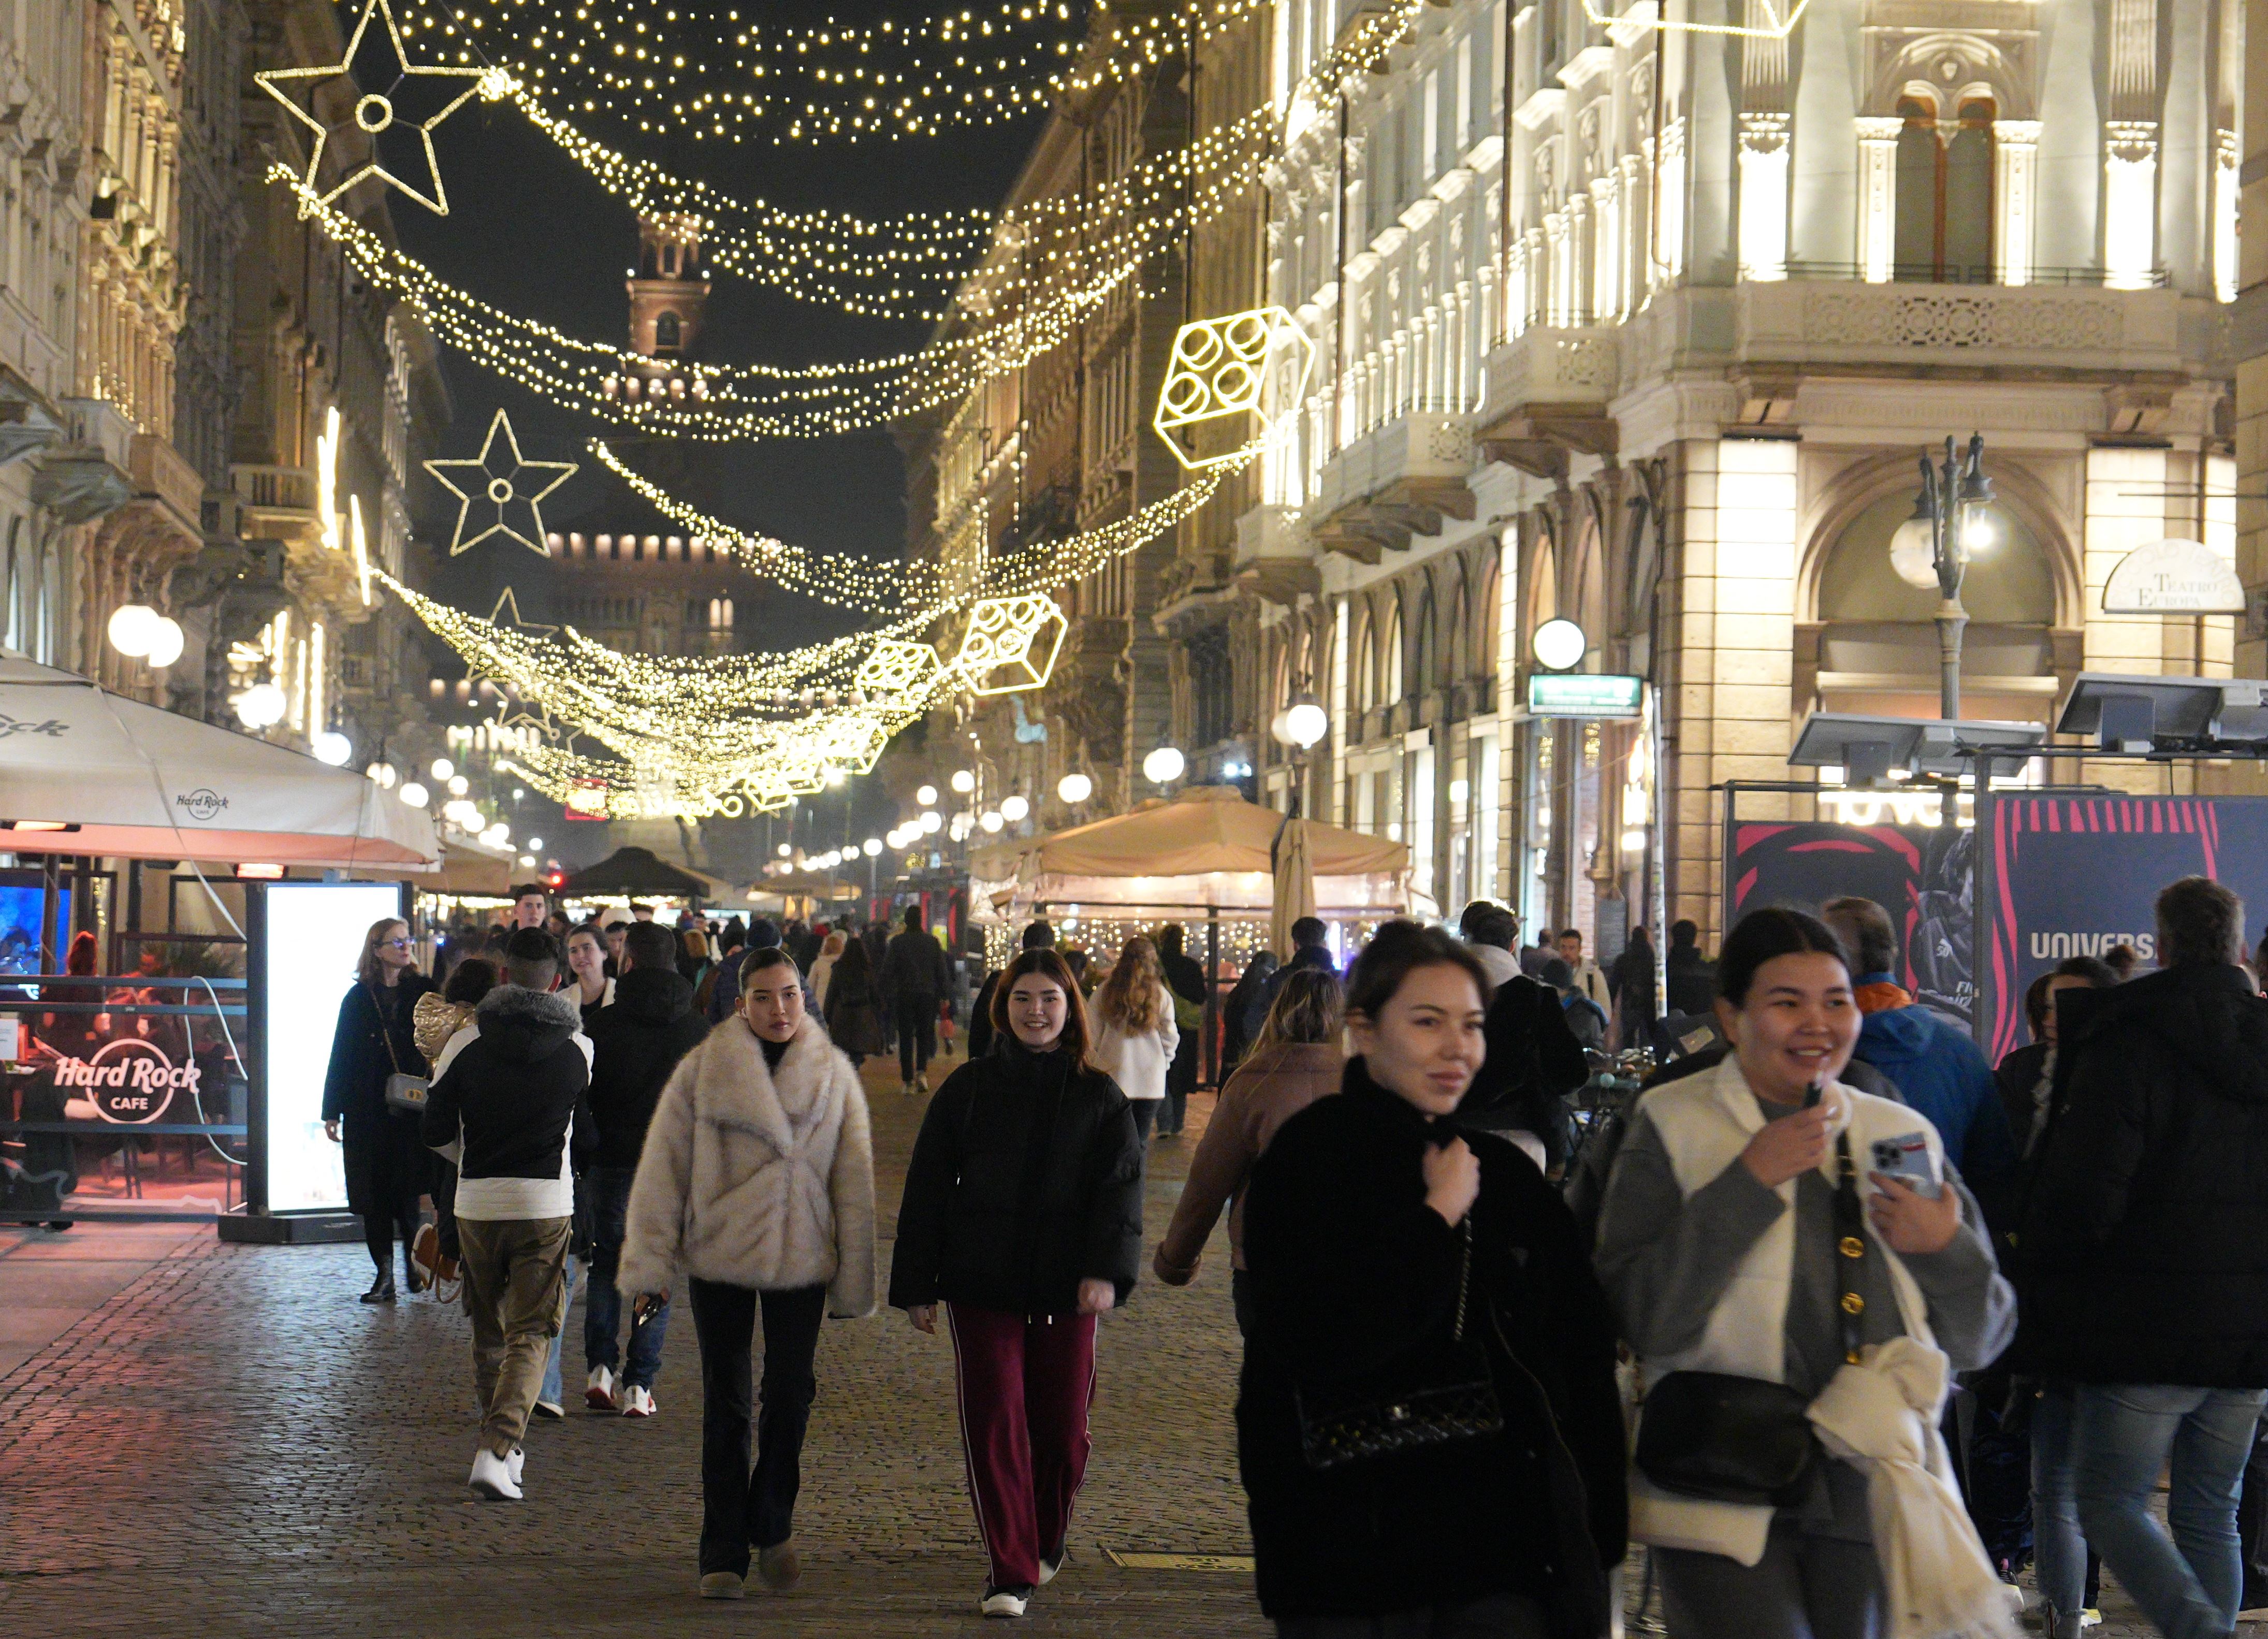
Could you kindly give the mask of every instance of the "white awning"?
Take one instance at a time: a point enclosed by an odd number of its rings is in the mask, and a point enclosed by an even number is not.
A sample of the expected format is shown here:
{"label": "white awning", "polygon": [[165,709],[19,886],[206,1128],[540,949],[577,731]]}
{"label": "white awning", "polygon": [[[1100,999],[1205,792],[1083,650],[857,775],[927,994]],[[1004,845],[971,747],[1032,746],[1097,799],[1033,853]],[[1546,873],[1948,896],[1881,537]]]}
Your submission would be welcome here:
{"label": "white awning", "polygon": [[357,772],[331,767],[308,756],[111,693],[83,677],[0,649],[0,846],[25,853],[431,871],[443,853],[430,819]]}

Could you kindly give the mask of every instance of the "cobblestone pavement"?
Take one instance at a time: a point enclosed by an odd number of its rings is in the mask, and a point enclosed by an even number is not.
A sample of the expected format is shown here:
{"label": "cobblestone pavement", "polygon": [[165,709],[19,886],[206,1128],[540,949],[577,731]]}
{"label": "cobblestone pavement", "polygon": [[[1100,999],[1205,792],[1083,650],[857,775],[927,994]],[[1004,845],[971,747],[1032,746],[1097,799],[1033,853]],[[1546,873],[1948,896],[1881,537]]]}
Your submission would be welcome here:
{"label": "cobblestone pavement", "polygon": [[[466,1321],[430,1299],[371,1310],[354,1301],[368,1277],[360,1247],[247,1248],[205,1241],[161,1247],[136,1277],[0,1377],[0,1628],[25,1635],[146,1635],[156,1615],[168,1631],[207,1636],[479,1634],[482,1639],[755,1628],[792,1635],[931,1635],[975,1629],[983,1563],[963,1489],[947,1342],[916,1335],[895,1312],[826,1327],[797,1529],[806,1578],[795,1594],[709,1605],[692,1598],[698,1518],[698,1358],[689,1313],[673,1325],[652,1421],[582,1413],[531,1429],[525,1504],[475,1504],[462,1486],[475,1442]],[[1072,1566],[1034,1602],[1032,1627],[1068,1635],[1258,1635],[1269,1633],[1241,1572],[1117,1569],[1101,1549],[1249,1554],[1231,1421],[1240,1346],[1227,1304],[1225,1243],[1218,1237],[1198,1285],[1179,1292],[1145,1283],[1127,1311],[1104,1321],[1094,1458],[1074,1526]],[[894,1073],[869,1074],[886,1237],[922,1103],[899,1093]],[[1177,1194],[1207,1101],[1197,1101],[1187,1137],[1157,1143],[1145,1210],[1153,1242]],[[2112,1587],[2102,1639],[2138,1639],[2146,1630]],[[579,1382],[579,1307],[570,1323],[570,1385]]]}

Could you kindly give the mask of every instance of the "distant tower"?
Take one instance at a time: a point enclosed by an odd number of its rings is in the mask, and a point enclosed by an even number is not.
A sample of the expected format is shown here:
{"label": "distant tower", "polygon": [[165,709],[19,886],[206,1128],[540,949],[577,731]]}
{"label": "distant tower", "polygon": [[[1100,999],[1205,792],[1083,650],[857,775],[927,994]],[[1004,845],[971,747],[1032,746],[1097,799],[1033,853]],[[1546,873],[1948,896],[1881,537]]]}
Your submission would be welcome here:
{"label": "distant tower", "polygon": [[630,299],[630,349],[639,357],[627,363],[626,380],[608,381],[609,393],[619,392],[634,401],[659,395],[706,398],[708,386],[692,363],[701,336],[705,302],[711,287],[703,252],[698,218],[682,214],[641,218],[638,262],[625,283]]}

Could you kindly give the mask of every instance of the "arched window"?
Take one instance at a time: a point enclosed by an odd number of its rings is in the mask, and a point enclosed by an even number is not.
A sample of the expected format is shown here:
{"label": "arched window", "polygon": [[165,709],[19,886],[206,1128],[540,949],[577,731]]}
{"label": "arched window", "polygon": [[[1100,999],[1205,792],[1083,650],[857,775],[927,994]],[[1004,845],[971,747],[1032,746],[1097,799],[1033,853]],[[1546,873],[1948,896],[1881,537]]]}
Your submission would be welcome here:
{"label": "arched window", "polygon": [[712,597],[708,603],[708,625],[712,631],[730,631],[734,624],[733,601],[728,596]]}
{"label": "arched window", "polygon": [[1900,100],[1896,109],[1905,122],[1897,141],[1896,157],[1895,277],[1901,281],[1990,283],[1993,278],[1993,102],[1983,98],[1962,103],[1954,122],[1940,121],[1936,105],[1916,95]]}
{"label": "arched window", "polygon": [[658,351],[674,351],[681,346],[681,322],[676,313],[665,311],[658,316],[655,325],[655,343]]}

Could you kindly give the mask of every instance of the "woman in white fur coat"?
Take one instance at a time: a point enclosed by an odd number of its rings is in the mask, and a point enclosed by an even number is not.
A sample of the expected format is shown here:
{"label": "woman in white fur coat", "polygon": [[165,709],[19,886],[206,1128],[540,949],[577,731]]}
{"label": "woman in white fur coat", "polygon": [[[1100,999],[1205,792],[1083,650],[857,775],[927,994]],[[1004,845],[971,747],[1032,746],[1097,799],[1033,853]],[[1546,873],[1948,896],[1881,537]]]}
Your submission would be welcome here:
{"label": "woman in white fur coat", "polygon": [[[869,1118],[857,1072],[805,1009],[801,977],[788,954],[776,948],[755,952],[741,967],[737,1012],[681,1061],[659,1097],[631,1190],[617,1288],[636,1299],[639,1317],[665,1302],[681,1273],[688,1277],[703,1375],[703,1480],[705,1512],[698,1559],[703,1598],[741,1598],[752,1553],[766,1586],[784,1591],[800,1579],[792,1533],[803,1443],[816,1386],[814,1364],[821,1318],[863,1318],[876,1308],[874,1200]],[[759,1308],[764,1328],[764,1363],[755,1462],[751,1469],[752,1346]]]}

